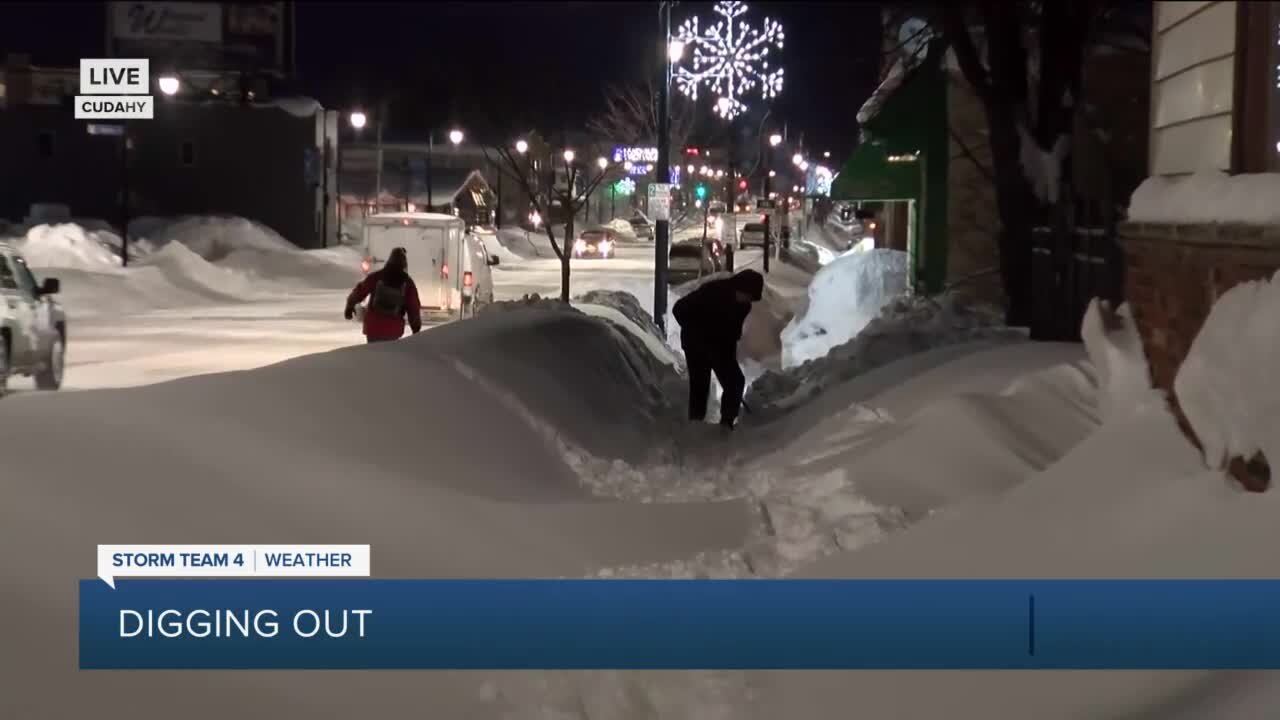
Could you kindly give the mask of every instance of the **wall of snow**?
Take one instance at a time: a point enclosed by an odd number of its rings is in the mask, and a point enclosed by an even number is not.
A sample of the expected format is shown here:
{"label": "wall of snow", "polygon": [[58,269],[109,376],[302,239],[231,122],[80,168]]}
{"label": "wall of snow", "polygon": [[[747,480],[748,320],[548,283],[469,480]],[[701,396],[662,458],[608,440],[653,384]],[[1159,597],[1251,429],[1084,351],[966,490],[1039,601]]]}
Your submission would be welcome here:
{"label": "wall of snow", "polygon": [[42,224],[28,229],[23,237],[17,241],[17,247],[33,268],[62,268],[98,272],[115,270],[121,267],[122,261],[118,251],[120,244],[119,236],[104,230],[92,231],[78,224],[68,223],[52,225]]}
{"label": "wall of snow", "polygon": [[1280,173],[1241,174],[1232,176],[1214,170],[1177,178],[1155,176],[1146,179],[1132,195],[1128,211],[1128,220],[1132,222],[1162,224],[1234,223],[1252,225],[1280,225]]}
{"label": "wall of snow", "polygon": [[1269,280],[1245,282],[1230,289],[1216,301],[1176,376],[1174,388],[1179,406],[1201,444],[1207,465],[1212,468],[1221,467],[1227,459],[1238,457],[1248,460],[1260,451],[1273,466],[1280,458],[1280,395],[1274,379],[1280,363],[1280,276],[1279,272]]}
{"label": "wall of snow", "polygon": [[887,303],[907,290],[908,263],[906,252],[886,249],[875,249],[870,251],[846,255],[823,267],[814,277],[808,292],[808,306],[791,321],[781,334],[783,368],[790,368],[824,356],[833,348],[850,340],[876,317]]}

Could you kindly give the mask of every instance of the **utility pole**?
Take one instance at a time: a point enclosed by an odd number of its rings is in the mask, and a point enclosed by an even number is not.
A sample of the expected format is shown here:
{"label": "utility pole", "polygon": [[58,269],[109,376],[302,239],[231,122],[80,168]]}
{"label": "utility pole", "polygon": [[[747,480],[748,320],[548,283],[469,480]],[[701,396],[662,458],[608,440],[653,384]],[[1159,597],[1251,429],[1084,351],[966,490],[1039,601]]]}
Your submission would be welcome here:
{"label": "utility pole", "polygon": [[120,208],[121,218],[122,266],[127,267],[129,259],[129,240],[130,208],[129,161],[129,127],[127,121],[121,121],[121,193]]}
{"label": "utility pole", "polygon": [[[656,171],[657,181],[665,184],[670,182],[670,137],[669,124],[670,107],[669,98],[672,64],[670,45],[670,22],[671,0],[663,0],[660,4],[660,35],[662,39],[661,53],[663,72],[659,85],[658,110],[658,159]],[[656,325],[665,333],[666,327],[669,232],[669,218],[663,217],[655,222],[655,280],[653,314]]]}
{"label": "utility pole", "polygon": [[426,172],[426,185],[427,205],[426,212],[432,212],[434,200],[433,195],[432,168],[433,160],[433,136],[434,134],[432,130],[428,130],[428,142]]}
{"label": "utility pole", "polygon": [[381,201],[383,164],[383,127],[388,105],[384,101],[380,106],[377,114],[376,135],[375,168],[375,214],[381,213]]}

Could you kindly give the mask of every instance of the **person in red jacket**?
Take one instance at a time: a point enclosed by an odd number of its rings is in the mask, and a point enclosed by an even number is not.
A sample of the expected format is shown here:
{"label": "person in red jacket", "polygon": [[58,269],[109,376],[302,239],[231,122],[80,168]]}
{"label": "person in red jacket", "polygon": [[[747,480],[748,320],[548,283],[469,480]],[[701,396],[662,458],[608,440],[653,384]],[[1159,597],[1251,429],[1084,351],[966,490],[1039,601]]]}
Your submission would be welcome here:
{"label": "person in red jacket", "polygon": [[369,297],[369,303],[364,314],[363,331],[369,343],[397,340],[404,334],[406,318],[413,334],[421,331],[421,305],[415,284],[408,274],[407,254],[404,248],[394,248],[383,268],[370,274],[354,288],[347,299],[343,317],[350,321],[355,315],[355,306]]}

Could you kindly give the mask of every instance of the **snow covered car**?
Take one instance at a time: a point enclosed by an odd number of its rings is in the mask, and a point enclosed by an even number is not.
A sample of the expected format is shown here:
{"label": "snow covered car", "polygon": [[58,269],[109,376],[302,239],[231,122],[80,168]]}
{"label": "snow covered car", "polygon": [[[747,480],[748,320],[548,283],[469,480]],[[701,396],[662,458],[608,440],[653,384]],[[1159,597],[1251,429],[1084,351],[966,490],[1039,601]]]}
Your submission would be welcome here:
{"label": "snow covered car", "polygon": [[424,315],[452,315],[461,308],[475,309],[493,300],[493,287],[491,267],[499,263],[497,256],[489,255],[481,237],[466,231],[465,223],[455,216],[437,213],[382,213],[365,218],[365,255],[361,269],[367,274],[380,269],[395,247],[405,248],[409,263],[409,273],[416,283]]}
{"label": "snow covered car", "polygon": [[628,220],[637,238],[653,240],[654,236],[654,231],[653,226],[647,218],[640,214],[638,214]]}
{"label": "snow covered car", "polygon": [[747,223],[743,227],[738,240],[738,249],[743,249],[747,247],[757,247],[764,248],[767,234],[766,226],[762,223]]}
{"label": "snow covered car", "polygon": [[668,262],[668,284],[677,285],[720,271],[721,267],[720,258],[715,249],[716,245],[715,240],[704,243],[700,240],[686,240],[673,243],[670,248]]}
{"label": "snow covered car", "polygon": [[0,241],[0,295],[3,299],[0,305],[0,395],[6,391],[8,377],[16,375],[33,376],[38,389],[55,390],[61,387],[63,378],[66,343],[66,318],[64,310],[52,297],[59,292],[59,281],[52,277],[39,283],[15,247]]}
{"label": "snow covered car", "polygon": [[616,256],[617,232],[607,227],[598,227],[583,231],[576,240],[573,247],[573,257],[578,258],[596,258],[605,259]]}

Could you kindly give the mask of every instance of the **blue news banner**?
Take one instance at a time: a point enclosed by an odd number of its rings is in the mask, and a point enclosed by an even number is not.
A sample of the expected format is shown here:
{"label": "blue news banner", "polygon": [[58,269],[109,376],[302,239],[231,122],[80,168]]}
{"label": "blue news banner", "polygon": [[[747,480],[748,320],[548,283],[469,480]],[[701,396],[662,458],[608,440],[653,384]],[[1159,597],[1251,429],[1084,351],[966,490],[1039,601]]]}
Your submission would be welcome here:
{"label": "blue news banner", "polygon": [[98,579],[80,583],[80,668],[86,669],[1280,669],[1280,581],[747,580],[743,581],[580,580],[164,580],[119,580],[114,590]]}

